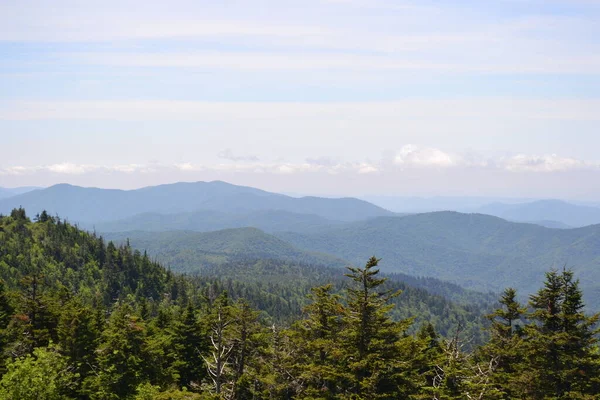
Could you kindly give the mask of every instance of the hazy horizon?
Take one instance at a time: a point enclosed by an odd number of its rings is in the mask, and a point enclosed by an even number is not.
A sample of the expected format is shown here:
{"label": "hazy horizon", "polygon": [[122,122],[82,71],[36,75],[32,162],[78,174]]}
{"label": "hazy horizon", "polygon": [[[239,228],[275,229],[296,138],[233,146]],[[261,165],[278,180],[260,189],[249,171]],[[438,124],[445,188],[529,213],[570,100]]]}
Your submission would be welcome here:
{"label": "hazy horizon", "polygon": [[[445,205],[443,209],[464,212],[464,210],[473,210],[481,206],[496,203],[514,204],[548,200],[555,200],[568,202],[579,205],[589,205],[596,206],[600,205],[595,199],[584,199],[564,197],[530,197],[508,196],[485,196],[437,195],[385,194],[381,195],[365,193],[347,194],[336,194],[312,192],[290,192],[249,185],[239,185],[251,187],[273,193],[294,197],[316,196],[317,197],[330,198],[353,197],[367,201],[393,211],[401,211],[399,209],[406,205],[410,208],[434,211],[440,209],[435,205],[440,204]],[[222,182],[228,184],[237,185],[233,183],[217,179],[212,181],[180,181],[160,183],[153,185],[144,185],[139,187],[123,188],[104,186],[77,185],[66,182],[61,182],[46,186],[24,186],[6,187],[0,186],[0,190],[4,189],[18,192],[13,195],[21,194],[35,190],[41,190],[60,185],[69,185],[91,189],[119,190],[132,191],[151,187],[178,184],[182,183],[187,184],[199,183]],[[420,200],[430,201],[430,203],[420,204]]]}
{"label": "hazy horizon", "polygon": [[77,185],[128,189],[180,181],[219,180],[273,191],[338,196],[471,196],[599,200],[600,149],[600,42],[600,2],[587,0],[502,0],[497,2],[350,0],[309,0],[300,4],[288,1],[240,2],[175,1],[169,3],[133,0],[83,4],[72,0],[47,1],[0,3],[0,146],[0,187],[45,186],[65,182]]}

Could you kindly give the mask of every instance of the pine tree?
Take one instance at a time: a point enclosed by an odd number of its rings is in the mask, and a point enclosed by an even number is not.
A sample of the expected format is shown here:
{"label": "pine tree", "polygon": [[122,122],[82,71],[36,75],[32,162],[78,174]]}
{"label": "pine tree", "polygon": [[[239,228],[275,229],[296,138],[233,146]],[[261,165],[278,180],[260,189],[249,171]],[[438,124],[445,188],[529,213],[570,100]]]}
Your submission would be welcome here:
{"label": "pine tree", "polygon": [[356,283],[353,287],[348,288],[346,300],[347,306],[343,321],[345,327],[341,333],[346,352],[344,362],[352,376],[347,395],[367,399],[407,397],[414,390],[412,375],[415,371],[411,361],[412,355],[408,353],[412,340],[403,334],[411,324],[410,320],[398,322],[391,321],[389,313],[393,306],[388,304],[389,300],[399,295],[401,292],[378,291],[385,282],[387,278],[377,278],[379,271],[377,267],[380,260],[372,256],[363,268],[347,267],[350,272],[346,275]]}
{"label": "pine tree", "polygon": [[343,354],[342,349],[338,341],[342,326],[342,316],[344,312],[344,308],[340,302],[340,296],[332,293],[333,286],[329,284],[324,286],[313,288],[309,297],[312,302],[305,308],[306,318],[296,323],[294,327],[298,337],[297,341],[301,352],[299,361],[306,387],[304,395],[312,398],[326,399],[335,398],[336,394],[342,392],[349,379],[339,367]]}
{"label": "pine tree", "polygon": [[514,289],[508,288],[503,293],[499,301],[502,307],[487,316],[491,323],[489,330],[491,339],[478,351],[478,358],[485,362],[491,362],[494,368],[493,381],[497,389],[503,392],[506,398],[514,398],[520,390],[520,383],[516,380],[519,374],[519,368],[523,361],[524,343],[522,322],[527,309],[516,300],[517,294]]}
{"label": "pine tree", "polygon": [[598,321],[599,315],[587,316],[583,313],[584,306],[578,280],[574,280],[573,272],[565,269],[560,273],[554,270],[547,273],[544,287],[530,297],[530,307],[534,310],[528,317],[533,322],[526,327],[527,343],[527,359],[523,366],[523,370],[525,394],[534,399],[549,398],[565,399],[578,398],[578,396],[597,394],[599,390],[600,362],[597,346],[598,340],[595,335],[599,332],[594,327]]}
{"label": "pine tree", "polygon": [[68,357],[70,363],[79,377],[83,379],[88,376],[92,372],[95,361],[95,351],[98,345],[101,332],[97,319],[98,315],[89,307],[81,303],[78,298],[74,298],[62,307],[58,325],[58,342],[62,353]]}
{"label": "pine tree", "polygon": [[239,300],[232,306],[232,313],[234,322],[230,332],[234,346],[231,359],[233,372],[233,380],[232,399],[245,399],[251,396],[251,387],[253,379],[253,375],[256,375],[256,367],[252,362],[258,353],[266,344],[264,330],[259,322],[259,313],[252,309],[246,300]]}
{"label": "pine tree", "polygon": [[150,357],[146,354],[145,339],[146,334],[144,322],[136,316],[130,304],[123,303],[116,306],[102,335],[100,344],[97,350],[98,354],[98,367],[94,374],[89,376],[85,383],[87,391],[92,400],[109,400],[125,398],[134,394],[138,385],[148,379],[148,366],[145,361]]}
{"label": "pine tree", "polygon": [[179,384],[188,388],[197,388],[206,376],[207,372],[202,356],[208,351],[208,345],[206,333],[200,324],[194,306],[189,301],[180,319],[177,323],[174,331],[175,339],[175,346],[178,357],[177,367],[180,378]]}
{"label": "pine tree", "polygon": [[[6,291],[4,282],[0,279],[0,355],[4,357],[1,358],[4,359],[5,352],[10,340],[9,333],[7,329],[14,313],[14,309],[10,302],[8,294]],[[4,373],[4,363],[0,360],[0,374]]]}

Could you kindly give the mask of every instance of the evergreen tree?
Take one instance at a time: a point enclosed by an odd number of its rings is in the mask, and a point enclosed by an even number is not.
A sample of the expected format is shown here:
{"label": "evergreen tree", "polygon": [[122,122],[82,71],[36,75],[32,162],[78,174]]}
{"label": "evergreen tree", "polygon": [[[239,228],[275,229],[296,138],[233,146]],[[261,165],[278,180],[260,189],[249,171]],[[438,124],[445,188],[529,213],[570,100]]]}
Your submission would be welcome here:
{"label": "evergreen tree", "polygon": [[251,396],[251,387],[253,383],[253,379],[256,375],[256,366],[253,362],[257,355],[266,344],[264,330],[262,326],[259,322],[259,313],[252,309],[247,301],[243,300],[239,300],[232,306],[232,311],[234,322],[231,329],[232,341],[234,346],[232,356],[233,382],[232,399],[245,399]]}
{"label": "evergreen tree", "polygon": [[207,374],[207,370],[201,355],[208,353],[207,334],[199,322],[195,309],[192,303],[188,302],[180,320],[176,322],[174,333],[175,337],[175,346],[178,360],[177,367],[180,378],[179,384],[188,388],[198,388]]}
{"label": "evergreen tree", "polygon": [[301,365],[302,374],[306,387],[304,394],[310,398],[328,399],[335,398],[336,394],[342,392],[344,386],[348,383],[349,378],[340,367],[343,354],[339,341],[339,336],[342,329],[342,316],[344,312],[344,308],[340,302],[340,296],[332,293],[333,286],[329,284],[324,286],[313,288],[309,299],[313,302],[305,308],[306,318],[295,324],[295,331],[298,335],[298,345],[301,350],[301,357],[298,361]]}
{"label": "evergreen tree", "polygon": [[96,356],[95,352],[97,348],[101,332],[101,324],[96,320],[99,316],[92,308],[85,305],[77,298],[74,298],[62,307],[58,325],[58,343],[62,352],[67,358],[80,379],[84,379],[92,372]]}
{"label": "evergreen tree", "polygon": [[503,293],[499,301],[502,307],[487,316],[491,323],[489,342],[478,351],[478,358],[483,361],[490,361],[494,368],[493,381],[497,389],[504,393],[504,397],[508,399],[516,397],[520,391],[521,383],[516,380],[520,374],[519,369],[523,362],[524,348],[524,334],[522,322],[527,309],[516,300],[517,294],[514,289],[508,288]]}
{"label": "evergreen tree", "polygon": [[390,319],[389,312],[394,306],[388,304],[389,300],[399,295],[401,292],[379,291],[387,278],[378,278],[379,269],[376,268],[380,260],[372,256],[363,268],[347,267],[350,272],[346,275],[356,283],[347,290],[347,306],[343,320],[344,328],[341,334],[345,349],[344,364],[352,376],[346,397],[372,399],[403,398],[413,391],[413,380],[411,375],[414,371],[409,350],[412,338],[403,335],[412,322],[410,320],[395,322]]}
{"label": "evergreen tree", "polygon": [[574,279],[573,272],[565,269],[560,273],[554,270],[547,273],[544,287],[531,297],[530,306],[533,310],[529,317],[532,323],[527,326],[525,332],[527,336],[527,359],[522,368],[524,395],[534,399],[550,398],[563,399],[571,399],[599,393],[600,360],[597,348],[597,336],[598,330],[594,328],[600,315],[586,316],[583,311],[584,306],[578,280]]}
{"label": "evergreen tree", "polygon": [[148,365],[144,362],[149,358],[146,351],[145,332],[144,322],[134,314],[133,309],[129,304],[124,303],[117,306],[111,315],[106,328],[102,334],[101,340],[98,350],[98,367],[94,374],[89,376],[85,383],[87,391],[92,400],[104,400],[121,399],[134,394],[138,385],[148,379]]}
{"label": "evergreen tree", "polygon": [[[4,355],[6,351],[6,348],[10,341],[9,334],[7,330],[9,324],[11,320],[14,310],[8,297],[5,286],[4,282],[0,279],[0,355]],[[3,373],[3,366],[0,361],[0,373]]]}

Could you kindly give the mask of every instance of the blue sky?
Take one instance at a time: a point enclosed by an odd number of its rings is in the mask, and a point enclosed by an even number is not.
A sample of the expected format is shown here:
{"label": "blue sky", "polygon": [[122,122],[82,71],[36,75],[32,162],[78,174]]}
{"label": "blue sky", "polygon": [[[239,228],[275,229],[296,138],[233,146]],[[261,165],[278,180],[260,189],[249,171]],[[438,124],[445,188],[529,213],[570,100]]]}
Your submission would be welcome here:
{"label": "blue sky", "polygon": [[391,1],[377,0],[235,1],[39,1],[0,2],[0,186],[47,185],[63,182],[92,186],[129,188],[168,182],[219,179],[273,190],[338,195],[390,194],[405,195],[477,195],[600,199],[600,155],[600,0]]}

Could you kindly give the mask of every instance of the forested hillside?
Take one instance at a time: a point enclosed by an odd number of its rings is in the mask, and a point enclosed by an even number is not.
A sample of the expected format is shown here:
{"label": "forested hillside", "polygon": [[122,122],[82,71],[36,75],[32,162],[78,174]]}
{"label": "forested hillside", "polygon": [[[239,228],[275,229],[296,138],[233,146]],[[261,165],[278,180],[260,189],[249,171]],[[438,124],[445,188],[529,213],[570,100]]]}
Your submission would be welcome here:
{"label": "forested hillside", "polygon": [[485,291],[498,291],[505,287],[513,286],[526,294],[533,293],[544,279],[544,272],[549,268],[572,267],[581,279],[588,303],[596,310],[600,305],[600,225],[568,230],[552,229],[530,224],[508,222],[499,218],[480,214],[464,214],[452,212],[439,212],[397,217],[383,217],[309,234],[287,232],[276,234],[282,239],[302,249],[327,253],[357,263],[375,253],[384,259],[389,270],[416,276],[426,276],[454,282],[464,287]]}
{"label": "forested hillside", "polygon": [[[304,287],[306,294],[311,287],[330,282],[337,282],[339,287],[343,286],[344,281],[339,267],[349,266],[348,262],[324,254],[303,252],[283,241],[252,228],[242,228],[205,233],[185,232],[163,232],[159,233],[139,232],[128,232],[107,234],[106,238],[122,244],[128,243],[134,248],[144,252],[176,272],[185,272],[193,275],[212,276],[250,282],[263,283],[267,282],[288,285],[292,282],[295,287]],[[417,277],[399,273],[386,274],[392,282],[398,282],[405,291],[403,298],[410,296],[412,288],[423,289],[427,292],[466,306],[480,314],[486,311],[496,299],[498,295],[467,290],[458,285],[432,278]],[[436,327],[447,333],[449,326],[444,321],[439,322],[445,325]],[[439,303],[439,300],[432,299],[431,304]],[[439,311],[432,313],[440,316]]]}
{"label": "forested hillside", "polygon": [[304,214],[279,210],[262,210],[253,212],[237,213],[232,213],[216,211],[200,211],[171,214],[147,213],[139,214],[123,220],[84,225],[84,227],[102,232],[150,231],[155,232],[182,230],[205,232],[227,229],[249,227],[257,228],[269,233],[285,231],[302,232],[313,232],[333,226],[344,225],[343,221],[328,219],[312,214]]}
{"label": "forested hillside", "polygon": [[[0,219],[0,350],[3,356],[0,366],[0,399],[65,399],[317,399],[509,399],[594,399],[600,392],[600,361],[594,327],[598,317],[585,317],[578,284],[569,270],[548,272],[544,287],[531,297],[529,312],[518,303],[514,290],[506,290],[500,300],[501,307],[489,316],[489,340],[481,346],[468,346],[473,337],[465,333],[464,320],[455,319],[456,326],[442,339],[420,305],[428,305],[427,294],[379,277],[378,260],[372,256],[363,268],[348,268],[344,286],[325,284],[311,289],[302,313],[285,324],[277,321],[284,304],[276,295],[286,288],[285,298],[295,299],[315,271],[305,266],[260,262],[247,264],[247,275],[239,264],[194,278],[174,274],[127,245],[117,247],[42,212],[32,223],[21,208]],[[413,317],[421,318],[425,323],[414,332]],[[452,319],[452,307],[439,317]],[[398,318],[401,309],[414,315]],[[255,312],[249,300],[264,311]],[[227,278],[215,278],[218,271]]]}
{"label": "forested hillside", "polygon": [[256,228],[238,228],[203,233],[186,231],[154,232],[146,232],[140,231],[104,234],[107,239],[123,243],[130,240],[135,248],[148,252],[166,265],[180,272],[197,272],[201,270],[202,266],[220,264],[233,260],[246,259],[273,259],[291,261],[299,263],[329,266],[344,266],[348,264],[341,259],[325,254],[301,250],[274,236],[267,234]]}

